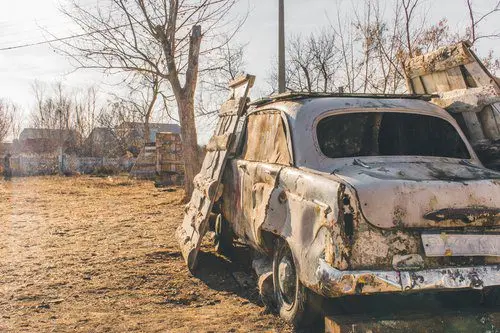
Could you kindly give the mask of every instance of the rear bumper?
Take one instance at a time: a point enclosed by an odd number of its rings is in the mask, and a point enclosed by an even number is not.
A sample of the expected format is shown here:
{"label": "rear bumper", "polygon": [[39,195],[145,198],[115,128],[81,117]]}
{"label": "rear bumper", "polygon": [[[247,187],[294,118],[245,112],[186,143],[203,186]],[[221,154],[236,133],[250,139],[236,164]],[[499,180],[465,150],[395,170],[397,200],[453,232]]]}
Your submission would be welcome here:
{"label": "rear bumper", "polygon": [[500,286],[500,265],[465,267],[448,268],[410,271],[341,271],[332,267],[321,258],[316,272],[316,276],[319,281],[319,285],[316,291],[327,297],[338,297],[346,295],[354,295],[393,292],[411,292],[468,289],[482,289],[487,287]]}

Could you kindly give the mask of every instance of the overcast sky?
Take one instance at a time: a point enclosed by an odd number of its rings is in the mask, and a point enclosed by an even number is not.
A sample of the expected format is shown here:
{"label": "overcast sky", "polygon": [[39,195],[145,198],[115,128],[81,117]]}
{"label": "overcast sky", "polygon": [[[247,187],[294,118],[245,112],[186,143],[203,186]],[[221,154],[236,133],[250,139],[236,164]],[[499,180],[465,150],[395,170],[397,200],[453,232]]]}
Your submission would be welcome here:
{"label": "overcast sky", "polygon": [[[0,51],[0,98],[7,98],[21,105],[27,113],[34,103],[30,86],[35,79],[46,82],[62,81],[65,85],[75,88],[84,88],[94,84],[109,92],[110,87],[103,84],[103,74],[87,71],[72,72],[72,68],[68,60],[55,53],[48,44],[15,50]],[[60,37],[69,35],[75,31],[70,23],[58,11],[60,0],[28,0],[22,1],[0,0],[0,48],[21,44],[43,41],[48,37],[43,28]],[[277,0],[241,0],[235,10],[244,13],[249,9],[249,16],[244,26],[236,37],[238,42],[248,43],[245,56],[247,72],[257,75],[256,91],[265,91],[267,87],[266,79],[276,55],[277,41]],[[286,34],[308,34],[329,25],[329,18],[334,18],[338,9],[345,15],[349,15],[356,3],[362,3],[362,0],[344,1],[341,8],[337,8],[337,0],[285,0],[286,10]],[[428,19],[429,23],[434,23],[444,17],[448,19],[452,30],[461,30],[468,20],[465,10],[465,0],[429,0],[425,5],[430,8]],[[488,49],[493,49],[500,56],[500,41],[484,41],[479,44],[479,53],[484,55]],[[483,29],[489,31],[500,31],[499,15],[484,24]],[[478,11],[493,6],[498,0],[475,0]],[[205,141],[210,133],[202,133],[201,141]],[[87,0],[90,4],[94,0]]]}

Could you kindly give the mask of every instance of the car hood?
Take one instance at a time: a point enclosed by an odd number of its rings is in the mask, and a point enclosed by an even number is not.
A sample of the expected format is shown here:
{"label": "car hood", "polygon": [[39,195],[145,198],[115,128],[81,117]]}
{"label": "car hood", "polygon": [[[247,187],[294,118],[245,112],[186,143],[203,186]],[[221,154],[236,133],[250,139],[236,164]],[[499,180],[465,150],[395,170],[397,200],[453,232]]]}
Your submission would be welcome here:
{"label": "car hood", "polygon": [[406,227],[412,228],[435,227],[439,228],[473,226],[500,226],[500,173],[465,163],[434,162],[406,163],[366,163],[363,159],[355,161],[354,165],[344,166],[333,173],[355,188],[358,197],[360,210],[367,221],[373,225],[382,228]]}

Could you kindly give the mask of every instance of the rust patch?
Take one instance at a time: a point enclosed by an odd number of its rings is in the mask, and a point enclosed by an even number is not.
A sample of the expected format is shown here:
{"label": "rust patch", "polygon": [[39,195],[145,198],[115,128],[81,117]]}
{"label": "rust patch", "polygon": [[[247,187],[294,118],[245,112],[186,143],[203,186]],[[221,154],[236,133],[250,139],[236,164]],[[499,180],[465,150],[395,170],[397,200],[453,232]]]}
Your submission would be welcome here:
{"label": "rust patch", "polygon": [[448,208],[435,211],[425,214],[424,217],[425,219],[430,220],[437,222],[448,220],[459,220],[465,223],[469,223],[478,220],[488,220],[493,222],[500,219],[500,208],[476,207],[470,207],[468,208]]}
{"label": "rust patch", "polygon": [[399,206],[397,206],[394,208],[393,215],[393,224],[397,227],[402,227],[404,224],[404,219],[406,215],[405,209]]}

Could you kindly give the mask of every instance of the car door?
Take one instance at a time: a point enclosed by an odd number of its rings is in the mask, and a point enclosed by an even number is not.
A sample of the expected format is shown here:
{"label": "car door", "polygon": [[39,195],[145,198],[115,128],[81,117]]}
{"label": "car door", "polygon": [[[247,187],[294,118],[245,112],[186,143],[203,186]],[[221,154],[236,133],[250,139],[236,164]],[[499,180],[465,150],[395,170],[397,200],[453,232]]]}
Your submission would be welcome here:
{"label": "car door", "polygon": [[270,110],[251,113],[247,119],[244,142],[240,158],[234,161],[233,171],[236,175],[233,179],[239,182],[239,198],[240,204],[239,221],[233,228],[236,233],[247,242],[253,244],[259,244],[258,226],[262,224],[272,191],[276,188],[280,170],[284,167],[292,165],[292,160],[289,145],[288,135],[286,129],[286,118],[278,111]]}

